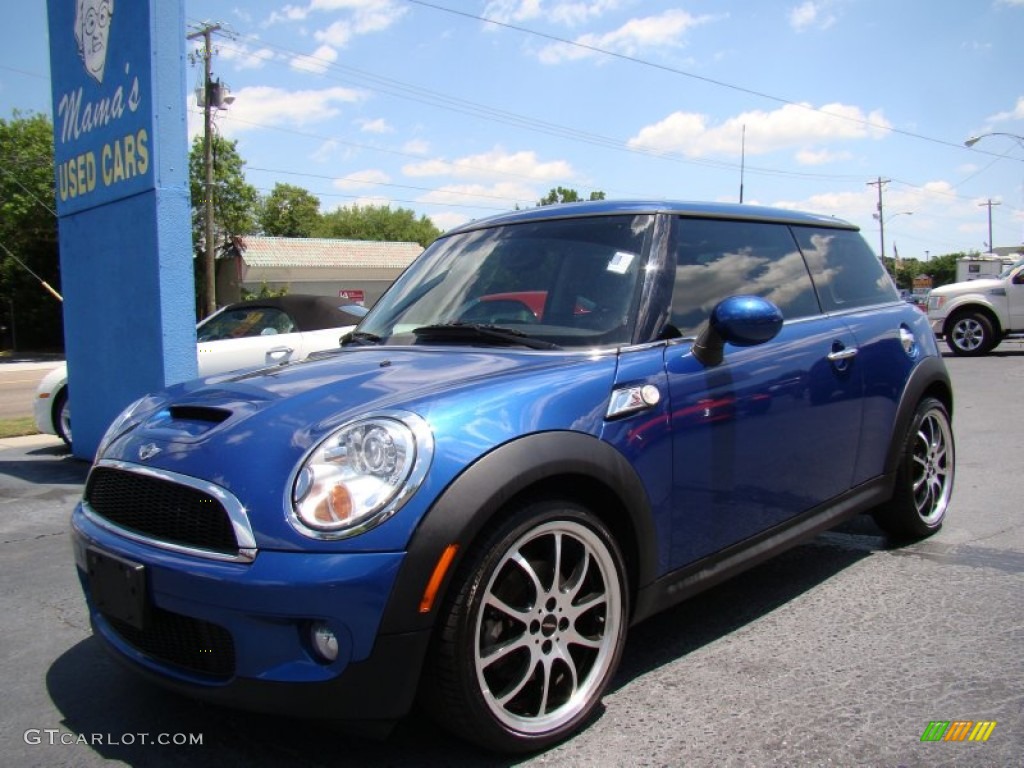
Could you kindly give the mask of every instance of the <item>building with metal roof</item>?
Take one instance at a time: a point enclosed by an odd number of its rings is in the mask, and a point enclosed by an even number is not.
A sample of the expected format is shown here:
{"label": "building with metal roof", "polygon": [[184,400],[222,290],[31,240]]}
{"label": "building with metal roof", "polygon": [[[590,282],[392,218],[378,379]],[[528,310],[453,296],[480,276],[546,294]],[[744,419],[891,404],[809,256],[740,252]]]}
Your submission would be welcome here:
{"label": "building with metal roof", "polygon": [[243,291],[258,293],[264,286],[273,290],[284,288],[293,293],[344,297],[355,303],[371,306],[391,283],[424,250],[418,243],[258,236],[234,237],[218,258],[217,291],[218,306],[243,299]]}

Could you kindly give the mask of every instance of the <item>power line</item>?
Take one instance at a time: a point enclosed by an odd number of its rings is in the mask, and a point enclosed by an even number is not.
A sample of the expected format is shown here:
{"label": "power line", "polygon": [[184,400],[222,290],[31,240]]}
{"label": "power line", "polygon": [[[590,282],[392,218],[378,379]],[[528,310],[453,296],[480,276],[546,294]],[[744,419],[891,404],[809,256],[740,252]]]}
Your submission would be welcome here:
{"label": "power line", "polygon": [[405,0],[410,3],[435,10],[463,17],[526,34],[613,58],[713,85],[781,104],[795,107],[818,113],[833,118],[949,147],[964,149],[962,144],[931,137],[863,119],[834,113],[824,109],[770,94],[654,62],[634,56],[575,41],[555,35],[493,19],[475,14],[446,7],[422,0]]}
{"label": "power line", "polygon": [[[251,41],[283,55],[314,60],[323,68],[325,77],[396,97],[544,134],[624,152],[690,165],[734,171],[740,167],[739,163],[729,161],[694,158],[669,150],[630,145],[622,140],[523,115],[436,91],[295,51],[263,39],[236,33],[238,39]],[[861,183],[863,176],[813,173],[747,165],[745,170],[755,175],[824,180],[851,183]],[[327,72],[337,72],[348,77],[330,77]]]}

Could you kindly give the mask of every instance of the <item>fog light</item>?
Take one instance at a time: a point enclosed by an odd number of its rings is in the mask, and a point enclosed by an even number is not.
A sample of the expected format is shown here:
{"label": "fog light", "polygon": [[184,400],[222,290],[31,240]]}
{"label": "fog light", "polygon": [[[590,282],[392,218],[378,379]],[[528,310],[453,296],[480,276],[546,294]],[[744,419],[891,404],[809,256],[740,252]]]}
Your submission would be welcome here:
{"label": "fog light", "polygon": [[312,645],[315,651],[324,661],[329,663],[335,661],[338,656],[339,647],[337,638],[334,632],[323,622],[314,622],[311,628],[311,639]]}

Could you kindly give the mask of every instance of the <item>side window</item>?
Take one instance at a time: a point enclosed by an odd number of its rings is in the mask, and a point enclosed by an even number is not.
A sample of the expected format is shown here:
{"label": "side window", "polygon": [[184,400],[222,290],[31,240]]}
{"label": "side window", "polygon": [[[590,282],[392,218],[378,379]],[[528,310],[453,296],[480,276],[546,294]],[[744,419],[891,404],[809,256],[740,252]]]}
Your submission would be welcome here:
{"label": "side window", "polygon": [[224,312],[201,324],[197,330],[199,342],[210,341],[293,332],[296,328],[289,314],[275,308],[259,307],[257,308],[237,309]]}
{"label": "side window", "polygon": [[744,294],[761,296],[774,302],[781,310],[785,319],[790,320],[819,314],[820,309],[804,260],[788,228],[778,224],[705,219],[678,218],[675,223],[673,236],[676,259],[676,273],[672,300],[671,323],[685,335],[691,335],[719,301],[730,296]]}
{"label": "side window", "polygon": [[847,230],[836,230],[811,227],[794,227],[793,231],[809,267],[824,311],[838,311],[894,301],[898,298],[894,284],[884,267],[858,232]]}

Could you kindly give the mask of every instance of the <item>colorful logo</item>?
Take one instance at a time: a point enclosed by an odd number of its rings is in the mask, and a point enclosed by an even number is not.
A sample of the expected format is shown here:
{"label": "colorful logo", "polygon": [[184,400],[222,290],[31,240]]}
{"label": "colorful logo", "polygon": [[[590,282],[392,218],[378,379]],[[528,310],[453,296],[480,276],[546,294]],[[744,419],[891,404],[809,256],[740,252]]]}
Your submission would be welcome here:
{"label": "colorful logo", "polygon": [[970,741],[983,742],[988,740],[997,724],[997,721],[931,721],[921,736],[921,742],[948,741]]}

